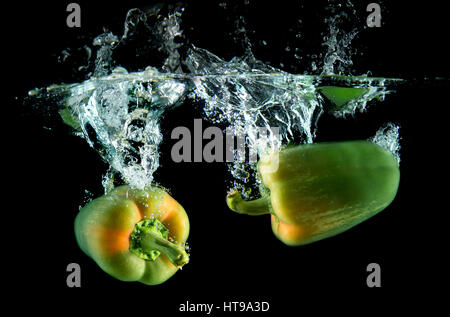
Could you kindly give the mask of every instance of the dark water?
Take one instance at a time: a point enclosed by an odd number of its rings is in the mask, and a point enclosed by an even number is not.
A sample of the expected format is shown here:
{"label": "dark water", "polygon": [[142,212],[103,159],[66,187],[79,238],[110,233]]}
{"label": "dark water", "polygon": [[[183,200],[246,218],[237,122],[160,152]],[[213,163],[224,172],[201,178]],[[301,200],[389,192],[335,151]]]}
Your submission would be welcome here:
{"label": "dark water", "polygon": [[[401,184],[395,201],[382,213],[341,235],[304,247],[292,248],[283,245],[272,235],[268,218],[238,216],[229,211],[225,203],[227,167],[218,163],[175,164],[168,155],[172,146],[169,133],[176,126],[193,127],[193,118],[202,118],[202,109],[188,104],[165,114],[161,125],[165,141],[160,145],[161,165],[155,176],[188,211],[191,224],[189,243],[192,249],[190,263],[165,284],[155,287],[117,281],[105,274],[78,249],[73,232],[73,221],[87,190],[97,196],[103,193],[101,180],[108,167],[83,140],[70,134],[70,130],[50,112],[32,111],[22,106],[21,98],[31,89],[57,83],[83,81],[86,74],[73,69],[75,62],[57,63],[60,52],[68,47],[79,47],[102,32],[104,26],[120,35],[128,8],[142,5],[129,3],[118,5],[82,2],[83,22],[80,31],[65,27],[65,4],[40,3],[12,5],[4,19],[7,82],[5,87],[4,168],[8,192],[5,225],[8,246],[14,245],[12,265],[14,272],[9,294],[12,299],[28,298],[28,305],[15,306],[20,310],[30,308],[47,311],[74,309],[102,311],[115,311],[127,307],[143,310],[149,306],[158,313],[176,313],[180,304],[186,301],[220,304],[225,301],[269,300],[272,313],[299,313],[302,308],[310,305],[327,308],[328,303],[339,303],[338,307],[350,307],[354,302],[363,303],[372,310],[389,303],[400,309],[425,305],[424,293],[434,294],[446,275],[445,263],[440,256],[445,253],[445,189],[447,128],[445,112],[448,102],[450,68],[445,44],[447,25],[445,4],[419,6],[383,1],[383,24],[380,29],[363,29],[351,44],[363,55],[355,55],[349,74],[363,74],[370,70],[371,75],[406,79],[407,83],[366,112],[357,114],[352,120],[339,120],[325,112],[318,124],[317,142],[371,137],[384,122],[396,122],[401,128]],[[290,73],[313,73],[311,54],[324,52],[322,33],[328,31],[323,22],[326,3],[272,3],[229,6],[225,14],[221,7],[212,3],[193,3],[186,9],[183,20],[186,39],[226,59],[246,52],[232,34],[236,15],[246,15],[247,29],[255,29],[248,35],[255,57]],[[127,64],[130,72],[161,61],[159,56],[138,56],[132,51],[123,51],[118,60]],[[378,262],[382,269],[382,289],[368,289],[365,284],[367,263]],[[78,262],[82,269],[82,288],[72,290],[65,285],[67,263]],[[298,44],[300,61],[284,49],[293,39],[288,29],[296,23],[299,14],[302,18],[302,38]],[[355,7],[362,16],[359,22],[364,23],[364,4]],[[401,295],[420,300],[404,301]],[[270,45],[257,44],[263,39]]]}

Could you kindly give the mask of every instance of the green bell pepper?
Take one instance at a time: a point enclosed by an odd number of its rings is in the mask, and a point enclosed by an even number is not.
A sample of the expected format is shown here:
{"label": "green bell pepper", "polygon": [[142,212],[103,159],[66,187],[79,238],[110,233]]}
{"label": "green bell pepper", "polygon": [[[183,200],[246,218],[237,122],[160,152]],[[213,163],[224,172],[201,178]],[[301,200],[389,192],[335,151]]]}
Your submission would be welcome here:
{"label": "green bell pepper", "polygon": [[239,213],[252,215],[271,214],[272,228],[276,237],[288,245],[302,245],[336,235],[356,225],[383,210],[393,201],[398,189],[400,175],[398,163],[394,155],[377,145],[368,141],[347,141],[331,143],[319,143],[287,147],[281,150],[262,157],[258,164],[258,175],[263,185],[261,198],[251,201],[244,201],[239,193],[234,190],[227,195],[227,203],[230,209]]}
{"label": "green bell pepper", "polygon": [[333,102],[337,107],[341,107],[349,102],[349,101],[358,99],[368,92],[369,90],[368,88],[350,87],[325,86],[324,86],[317,88],[324,94],[326,98]]}

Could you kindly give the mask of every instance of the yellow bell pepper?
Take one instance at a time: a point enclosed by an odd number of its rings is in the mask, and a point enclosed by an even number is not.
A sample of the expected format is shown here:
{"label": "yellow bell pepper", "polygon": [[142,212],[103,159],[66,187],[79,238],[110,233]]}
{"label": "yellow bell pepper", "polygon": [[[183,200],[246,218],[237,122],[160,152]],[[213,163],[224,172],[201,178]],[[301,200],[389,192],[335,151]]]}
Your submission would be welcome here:
{"label": "yellow bell pepper", "polygon": [[121,186],[111,192],[92,201],[81,209],[75,220],[75,233],[77,242],[82,251],[92,258],[105,272],[117,279],[124,281],[137,281],[149,285],[161,284],[175,274],[177,270],[188,262],[189,258],[184,245],[188,237],[189,231],[189,221],[186,213],[181,205],[162,189],[155,187],[148,190],[142,190],[132,189],[128,186]]}

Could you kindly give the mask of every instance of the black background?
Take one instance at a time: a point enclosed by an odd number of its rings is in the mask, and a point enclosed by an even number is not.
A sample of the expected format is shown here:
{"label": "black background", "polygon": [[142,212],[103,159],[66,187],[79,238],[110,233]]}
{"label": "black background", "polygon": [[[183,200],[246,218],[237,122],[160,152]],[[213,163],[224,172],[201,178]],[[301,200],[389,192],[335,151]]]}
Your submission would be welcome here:
{"label": "black background", "polygon": [[[447,212],[445,205],[439,203],[449,185],[438,183],[446,177],[445,139],[448,81],[432,79],[436,77],[450,78],[448,51],[448,6],[431,1],[415,6],[405,1],[382,1],[382,28],[365,28],[353,43],[360,55],[355,56],[352,74],[370,73],[374,76],[397,77],[409,80],[385,101],[370,104],[369,111],[349,120],[338,120],[325,116],[320,120],[317,141],[368,138],[385,122],[392,121],[401,125],[401,184],[395,201],[383,212],[343,234],[303,247],[286,247],[272,235],[268,217],[249,217],[237,215],[228,210],[225,203],[227,176],[224,163],[173,163],[170,159],[170,130],[181,125],[193,128],[193,118],[201,118],[201,110],[187,105],[166,114],[162,123],[165,141],[161,146],[162,166],[155,176],[187,210],[191,224],[191,262],[167,282],[159,286],[120,282],[106,274],[78,248],[73,232],[73,221],[88,189],[95,196],[102,194],[101,179],[107,167],[84,140],[70,134],[63,124],[52,124],[52,114],[36,113],[23,106],[21,100],[30,89],[73,79],[77,75],[67,73],[71,67],[56,62],[62,50],[87,44],[106,27],[121,36],[124,18],[129,8],[144,6],[144,2],[113,4],[100,1],[93,3],[81,0],[82,24],[81,29],[70,29],[65,25],[67,1],[13,2],[2,9],[4,65],[3,108],[3,166],[8,192],[5,196],[4,243],[6,247],[4,263],[11,265],[13,271],[5,277],[14,279],[8,285],[10,297],[27,303],[15,308],[50,311],[86,310],[113,311],[176,313],[180,304],[187,302],[221,304],[225,301],[269,301],[272,312],[301,314],[308,305],[319,311],[330,308],[338,312],[385,310],[389,302],[401,310],[423,305],[427,294],[437,299],[439,285],[445,285],[446,266],[441,257],[449,248],[439,245],[446,236],[444,216]],[[250,35],[256,57],[279,68],[282,61],[285,71],[313,73],[307,55],[323,51],[321,34],[326,1],[251,2],[250,6],[230,5],[226,12],[213,1],[192,2],[186,7],[184,23],[194,28],[185,28],[186,38],[199,47],[205,48],[226,59],[243,52],[228,33],[232,30],[233,14],[245,14],[248,28],[256,31]],[[294,60],[283,48],[292,40],[288,30],[299,16],[303,19],[302,32],[309,35],[301,42],[302,61]],[[366,286],[366,266],[372,262],[380,263],[382,271],[382,288],[372,290]],[[82,288],[66,287],[67,265],[73,262],[81,264]],[[361,16],[361,29],[365,22],[367,0],[355,6]],[[267,48],[257,43],[263,39],[268,43]],[[365,308],[356,308],[356,303],[364,304]]]}

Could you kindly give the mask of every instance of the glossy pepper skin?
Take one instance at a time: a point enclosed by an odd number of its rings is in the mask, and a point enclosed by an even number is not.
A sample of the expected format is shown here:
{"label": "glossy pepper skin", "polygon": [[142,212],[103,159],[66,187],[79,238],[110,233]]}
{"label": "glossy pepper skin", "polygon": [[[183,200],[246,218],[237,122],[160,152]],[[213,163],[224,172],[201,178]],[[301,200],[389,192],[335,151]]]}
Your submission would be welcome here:
{"label": "glossy pepper skin", "polygon": [[137,281],[149,285],[156,285],[164,282],[174,275],[179,268],[188,262],[189,258],[185,250],[184,244],[188,237],[189,231],[189,220],[182,206],[162,189],[155,187],[148,190],[138,190],[122,185],[111,192],[92,201],[81,209],[75,220],[75,231],[76,239],[80,248],[98,264],[105,272],[117,279],[124,281]]}
{"label": "glossy pepper skin", "polygon": [[373,143],[366,141],[345,141],[347,142],[320,143],[292,146],[262,158],[258,164],[258,173],[264,188],[261,198],[253,201],[244,201],[239,193],[232,191],[227,195],[227,203],[230,209],[239,213],[252,215],[271,214],[272,229],[277,238],[286,244],[294,246],[306,244],[339,234],[376,214],[387,207],[395,197],[398,189],[400,174],[397,159],[388,151]]}

